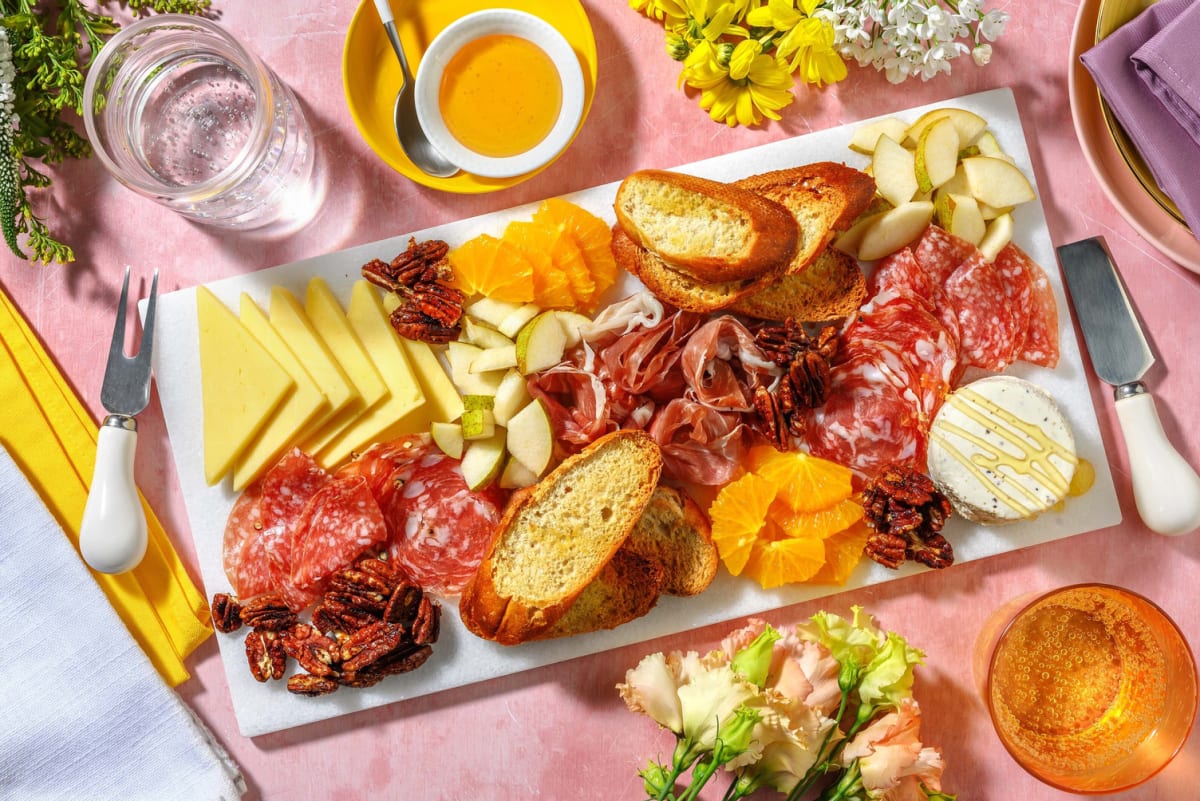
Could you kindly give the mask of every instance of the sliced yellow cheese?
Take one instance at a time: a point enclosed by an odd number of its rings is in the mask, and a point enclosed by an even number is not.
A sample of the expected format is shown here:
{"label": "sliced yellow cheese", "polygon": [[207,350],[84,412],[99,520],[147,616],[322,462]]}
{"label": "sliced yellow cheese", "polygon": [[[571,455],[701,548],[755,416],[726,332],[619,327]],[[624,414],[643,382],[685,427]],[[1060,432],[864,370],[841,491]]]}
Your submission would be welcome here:
{"label": "sliced yellow cheese", "polygon": [[346,315],[350,325],[386,383],[389,393],[382,402],[364,412],[353,424],[333,438],[316,456],[319,463],[328,468],[337,465],[359,448],[377,440],[383,432],[422,406],[425,400],[420,384],[406,356],[399,337],[392,326],[376,290],[367,281],[359,281],[354,285]]}
{"label": "sliced yellow cheese", "polygon": [[460,418],[464,410],[463,400],[435,352],[427,343],[401,338],[402,345],[418,377],[427,402],[423,410],[428,414],[424,430],[428,430],[428,423],[434,421],[451,422]]}
{"label": "sliced yellow cheese", "polygon": [[240,320],[245,327],[284,369],[295,383],[295,389],[280,405],[256,437],[236,460],[233,471],[233,490],[240,491],[274,463],[283,451],[306,434],[311,423],[326,413],[330,406],[329,401],[304,367],[271,324],[267,316],[247,294],[243,293],[240,300]]}
{"label": "sliced yellow cheese", "polygon": [[271,291],[269,310],[270,322],[327,397],[330,404],[329,413],[313,432],[298,444],[308,453],[314,453],[327,437],[331,427],[362,411],[362,401],[357,391],[328,347],[318,334],[297,299],[285,288],[274,286]]}
{"label": "sliced yellow cheese", "polygon": [[197,304],[203,421],[205,478],[210,485],[217,483],[228,471],[238,457],[254,439],[276,409],[295,388],[295,383],[285,370],[242,324],[234,314],[205,287],[197,287]]}
{"label": "sliced yellow cheese", "polygon": [[370,408],[385,397],[389,391],[382,376],[347,319],[345,312],[329,287],[320,277],[311,280],[307,288],[305,311],[317,332],[327,345],[359,393],[366,408]]}

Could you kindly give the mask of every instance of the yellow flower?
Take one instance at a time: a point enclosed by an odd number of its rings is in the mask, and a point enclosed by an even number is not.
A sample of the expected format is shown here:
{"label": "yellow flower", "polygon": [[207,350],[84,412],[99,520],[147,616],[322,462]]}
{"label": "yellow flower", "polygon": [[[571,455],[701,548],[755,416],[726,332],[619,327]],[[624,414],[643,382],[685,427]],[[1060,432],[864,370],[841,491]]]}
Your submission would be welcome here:
{"label": "yellow flower", "polygon": [[689,22],[689,35],[695,39],[703,39],[714,43],[724,36],[743,38],[748,37],[748,29],[738,24],[745,15],[747,8],[747,0],[683,0]]}
{"label": "yellow flower", "polygon": [[787,68],[794,73],[798,72],[802,81],[819,86],[844,79],[847,74],[846,64],[834,47],[834,31],[831,25],[820,19],[808,17],[802,19],[781,38],[777,45],[777,56],[784,61],[791,59]]}
{"label": "yellow flower", "polygon": [[779,121],[778,110],[790,104],[794,98],[791,92],[793,81],[787,68],[770,55],[761,53],[761,45],[752,39],[739,43],[728,60],[728,66],[722,63],[718,47],[707,41],[701,41],[687,58],[680,79],[688,85],[701,90],[700,104],[714,121],[723,122],[729,126],[760,124],[765,117]]}
{"label": "yellow flower", "polygon": [[677,0],[629,0],[630,7],[650,18],[668,24],[678,24],[686,21],[687,12],[685,7]]}

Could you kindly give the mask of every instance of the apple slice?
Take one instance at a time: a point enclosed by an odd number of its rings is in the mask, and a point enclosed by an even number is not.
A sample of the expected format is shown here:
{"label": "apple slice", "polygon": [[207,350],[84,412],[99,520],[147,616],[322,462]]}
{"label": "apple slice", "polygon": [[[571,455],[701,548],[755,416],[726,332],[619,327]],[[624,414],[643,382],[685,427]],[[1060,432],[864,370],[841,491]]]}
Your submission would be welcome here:
{"label": "apple slice", "polygon": [[929,225],[934,211],[934,203],[927,201],[911,201],[881,214],[865,232],[859,247],[858,258],[864,261],[872,261],[883,257],[915,241]]}
{"label": "apple slice", "polygon": [[480,373],[471,372],[470,367],[483,351],[475,345],[457,341],[452,341],[447,344],[445,355],[450,368],[450,380],[462,395],[495,395],[503,374],[502,370]]}
{"label": "apple slice", "polygon": [[1013,164],[1000,158],[985,156],[978,156],[965,159],[961,162],[971,189],[971,194],[979,201],[995,208],[1011,207],[1034,200],[1036,196],[1031,184],[1019,168]]}
{"label": "apple slice", "polygon": [[987,121],[982,117],[964,109],[953,107],[936,108],[920,116],[906,132],[904,140],[915,145],[926,128],[943,119],[949,119],[955,127],[959,140],[958,149],[963,149],[975,144],[977,140],[987,128]]}
{"label": "apple slice", "polygon": [[556,315],[552,312],[542,312],[525,324],[518,333],[515,345],[517,362],[516,367],[523,376],[546,369],[561,362],[566,346],[566,334]]}
{"label": "apple slice", "polygon": [[531,398],[527,388],[526,377],[514,368],[505,373],[496,391],[492,408],[494,418],[497,425],[507,425],[512,416],[523,407],[530,402]]}
{"label": "apple slice", "polygon": [[915,173],[915,155],[886,134],[881,134],[875,149],[873,161],[873,171],[878,193],[894,206],[898,206],[911,200],[918,190],[918,183]]}
{"label": "apple slice", "polygon": [[513,457],[538,477],[545,471],[549,464],[553,454],[554,441],[552,427],[547,413],[541,402],[535,399],[519,411],[509,420],[506,443],[508,451]]}
{"label": "apple slice", "polygon": [[515,367],[517,363],[515,342],[505,345],[483,349],[470,364],[469,371],[473,373],[483,373]]}
{"label": "apple slice", "polygon": [[513,344],[511,338],[505,336],[494,328],[468,315],[464,314],[461,319],[462,325],[462,333],[459,339],[484,349],[504,346]]}
{"label": "apple slice", "polygon": [[447,455],[458,460],[462,457],[464,446],[464,440],[462,428],[458,423],[450,422],[435,421],[430,424],[430,434],[435,444]]}
{"label": "apple slice", "polygon": [[924,193],[929,192],[952,179],[958,166],[959,136],[951,118],[944,118],[927,127],[920,135],[914,156],[914,170],[918,185],[918,192]]}
{"label": "apple slice", "polygon": [[979,204],[971,195],[951,193],[940,195],[934,209],[939,224],[949,232],[977,246],[983,238],[986,228],[986,223],[981,214]]}
{"label": "apple slice", "polygon": [[498,430],[489,437],[473,441],[468,444],[462,457],[461,468],[469,489],[475,491],[486,487],[500,475],[506,453],[505,445],[506,437],[504,430]]}
{"label": "apple slice", "polygon": [[864,124],[856,129],[849,144],[850,149],[861,154],[870,155],[874,153],[880,135],[885,134],[897,142],[903,139],[907,131],[908,126],[904,121],[894,117],[889,117]]}
{"label": "apple slice", "polygon": [[993,261],[998,253],[1011,241],[1014,231],[1014,222],[1011,214],[1006,213],[999,216],[988,223],[986,231],[978,247],[988,261]]}
{"label": "apple slice", "polygon": [[517,489],[531,486],[537,482],[539,477],[531,471],[519,461],[514,458],[509,458],[504,467],[499,479],[499,484],[502,488],[511,489]]}
{"label": "apple slice", "polygon": [[523,304],[512,302],[495,300],[487,297],[481,297],[463,306],[465,314],[498,330],[502,322],[510,315],[520,309]]}
{"label": "apple slice", "polygon": [[541,313],[542,309],[535,304],[529,303],[520,307],[505,318],[497,328],[499,332],[511,338],[515,338],[519,331],[530,321]]}

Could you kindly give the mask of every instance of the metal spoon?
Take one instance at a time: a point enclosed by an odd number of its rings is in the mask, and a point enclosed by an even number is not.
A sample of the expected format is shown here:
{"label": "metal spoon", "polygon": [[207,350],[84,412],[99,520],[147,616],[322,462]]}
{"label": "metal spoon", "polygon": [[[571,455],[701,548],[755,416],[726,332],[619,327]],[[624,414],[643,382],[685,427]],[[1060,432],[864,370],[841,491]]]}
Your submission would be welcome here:
{"label": "metal spoon", "polygon": [[429,141],[416,114],[414,95],[414,80],[408,65],[394,22],[394,17],[388,0],[375,0],[376,7],[392,47],[398,57],[404,81],[397,94],[394,109],[394,123],[401,146],[411,161],[425,173],[435,177],[449,177],[459,172],[459,168],[447,160]]}

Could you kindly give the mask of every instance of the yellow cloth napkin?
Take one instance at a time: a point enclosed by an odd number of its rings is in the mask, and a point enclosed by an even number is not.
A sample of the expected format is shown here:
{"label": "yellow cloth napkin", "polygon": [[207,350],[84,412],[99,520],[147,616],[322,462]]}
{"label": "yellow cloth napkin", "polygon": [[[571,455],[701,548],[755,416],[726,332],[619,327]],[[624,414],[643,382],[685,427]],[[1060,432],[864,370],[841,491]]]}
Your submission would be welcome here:
{"label": "yellow cloth napkin", "polygon": [[[4,418],[0,441],[38,490],[44,502],[78,551],[78,533],[94,465],[98,426],[71,389],[11,300],[0,288],[0,410]],[[150,539],[144,560],[136,569],[117,575],[91,573],[134,637],[168,685],[174,687],[189,677],[183,660],[212,633],[205,599],[191,580],[155,515],[143,499]]]}

